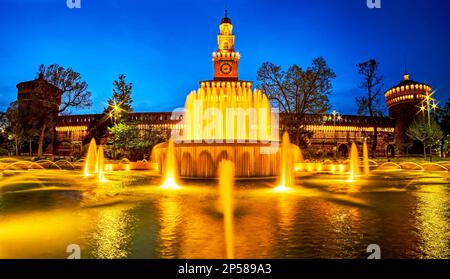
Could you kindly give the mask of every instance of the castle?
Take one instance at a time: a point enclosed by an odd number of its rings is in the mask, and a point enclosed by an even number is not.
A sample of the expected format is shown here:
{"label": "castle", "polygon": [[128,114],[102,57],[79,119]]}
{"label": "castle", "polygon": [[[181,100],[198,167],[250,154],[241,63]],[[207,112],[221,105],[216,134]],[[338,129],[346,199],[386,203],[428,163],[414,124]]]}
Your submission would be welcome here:
{"label": "castle", "polygon": [[[308,145],[314,157],[329,156],[348,156],[351,143],[362,145],[365,140],[370,140],[376,128],[378,136],[376,151],[377,155],[388,157],[407,152],[405,145],[407,141],[406,130],[417,112],[419,104],[429,95],[432,89],[429,85],[411,80],[406,74],[403,81],[385,92],[386,103],[389,109],[389,117],[377,117],[371,118],[362,116],[340,115],[334,112],[328,115],[307,115],[302,118],[302,124],[295,115],[280,114],[279,121],[280,130],[289,131],[301,124],[311,135]],[[250,90],[253,83],[238,80],[238,69],[240,54],[234,50],[234,43],[233,26],[230,19],[226,16],[220,21],[218,40],[218,51],[213,53],[214,79],[200,82],[200,90],[205,92],[235,90]],[[56,128],[56,142],[46,150],[56,155],[70,155],[75,151],[65,143],[78,144],[80,151],[84,142],[93,127],[103,116],[102,114],[89,114],[87,115],[78,115],[58,116]],[[141,129],[145,130],[149,125],[156,126],[168,131],[179,130],[195,139],[193,126],[186,126],[187,119],[183,119],[183,115],[175,115],[170,112],[151,112],[147,113],[129,113],[129,119]],[[25,103],[29,96],[44,96],[55,93],[58,89],[51,86],[40,75],[38,79],[17,84],[19,105]]]}

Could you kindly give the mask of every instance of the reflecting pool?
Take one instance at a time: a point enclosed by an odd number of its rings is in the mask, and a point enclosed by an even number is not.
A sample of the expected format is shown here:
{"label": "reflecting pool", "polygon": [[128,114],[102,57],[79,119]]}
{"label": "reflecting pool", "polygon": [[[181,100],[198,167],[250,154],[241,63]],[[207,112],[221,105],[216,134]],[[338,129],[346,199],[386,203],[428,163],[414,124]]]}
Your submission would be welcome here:
{"label": "reflecting pool", "polygon": [[[66,246],[77,243],[81,248],[81,258],[226,258],[225,233],[218,180],[182,180],[178,189],[161,189],[161,178],[146,171],[106,172],[104,184],[75,170],[29,170],[25,171],[4,171],[0,180],[0,258],[67,258]],[[349,182],[346,175],[296,173],[295,185],[282,191],[275,190],[277,183],[276,179],[254,180],[239,180],[235,182],[233,196],[234,258],[367,258],[366,248],[370,244],[379,244],[383,258],[450,258],[450,175],[446,172],[402,171],[373,171],[371,175]]]}

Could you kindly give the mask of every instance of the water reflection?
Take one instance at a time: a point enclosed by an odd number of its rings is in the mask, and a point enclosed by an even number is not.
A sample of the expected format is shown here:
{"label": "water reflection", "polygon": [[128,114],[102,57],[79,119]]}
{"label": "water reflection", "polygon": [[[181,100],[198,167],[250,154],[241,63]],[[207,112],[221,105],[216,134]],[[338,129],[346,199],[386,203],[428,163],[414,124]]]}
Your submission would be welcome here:
{"label": "water reflection", "polygon": [[32,212],[27,214],[11,214],[0,218],[0,259],[13,258],[63,258],[67,257],[65,252],[66,246],[70,243],[80,243],[79,239],[80,234],[78,214],[64,210],[53,210],[49,211]]}
{"label": "water reflection", "polygon": [[169,195],[161,198],[159,204],[160,218],[159,216],[160,228],[159,234],[160,248],[160,258],[176,258],[178,254],[177,252],[179,249],[180,233],[179,235],[181,216],[181,203],[177,196],[173,195]]}
{"label": "water reflection", "polygon": [[[417,219],[417,227],[419,238],[419,249],[421,252],[421,257],[438,259],[443,258],[448,258],[450,254],[450,247],[449,243],[450,237],[450,228],[449,217],[450,211],[449,202],[450,198],[448,188],[437,185],[426,185],[419,191],[416,194],[418,200],[417,205],[417,213],[415,214]],[[432,182],[436,183],[439,178],[434,178]]]}
{"label": "water reflection", "polygon": [[134,224],[136,220],[131,212],[134,206],[125,204],[127,205],[117,205],[109,206],[93,209],[89,217],[94,220],[92,223],[93,227],[89,242],[93,246],[89,248],[92,249],[91,255],[95,258],[107,259],[124,258],[129,257],[132,251],[130,249],[132,241]]}
{"label": "water reflection", "polygon": [[[373,243],[381,245],[383,258],[450,258],[450,202],[448,174],[408,172],[391,172],[372,175],[360,183],[362,189],[353,193],[345,179],[323,179],[319,176],[301,178],[303,185],[296,185],[286,192],[272,191],[276,183],[264,182],[236,182],[234,199],[235,258],[366,258],[366,246]],[[47,181],[42,176],[40,186],[3,187],[0,191],[0,258],[67,258],[66,247],[70,243],[80,244],[83,258],[225,258],[226,254],[223,215],[219,206],[219,194],[217,188],[206,182],[183,182],[184,187],[178,191],[165,191],[157,185],[144,184],[136,182],[124,188],[128,189],[111,195],[103,195],[104,200],[93,202],[84,198],[92,190],[92,186],[76,184],[69,186],[54,183],[54,179]]]}

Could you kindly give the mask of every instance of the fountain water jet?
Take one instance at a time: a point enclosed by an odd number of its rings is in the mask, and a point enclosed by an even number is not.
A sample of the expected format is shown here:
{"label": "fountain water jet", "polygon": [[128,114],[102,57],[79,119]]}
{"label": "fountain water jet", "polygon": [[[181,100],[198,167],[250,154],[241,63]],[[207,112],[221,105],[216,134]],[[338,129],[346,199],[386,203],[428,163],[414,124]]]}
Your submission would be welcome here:
{"label": "fountain water jet", "polygon": [[281,161],[280,168],[280,185],[275,190],[279,191],[287,190],[286,189],[293,184],[293,160],[291,150],[291,146],[289,136],[287,132],[284,132],[282,140],[282,144],[280,152]]}
{"label": "fountain water jet", "polygon": [[357,147],[355,143],[353,141],[351,148],[349,164],[350,164],[350,173],[349,182],[354,181],[355,177],[359,175],[360,174],[359,157]]}
{"label": "fountain water jet", "polygon": [[364,171],[364,175],[369,176],[370,172],[369,163],[369,157],[367,144],[365,139],[364,141],[363,146],[363,159]]}
{"label": "fountain water jet", "polygon": [[176,189],[180,187],[176,184],[177,176],[176,165],[175,148],[173,140],[174,139],[169,139],[167,150],[165,162],[164,177],[164,182],[162,186],[162,188],[169,189]]}
{"label": "fountain water jet", "polygon": [[97,162],[97,151],[96,142],[94,138],[92,138],[88,150],[85,160],[84,172],[84,176],[90,176],[94,173],[96,172]]}
{"label": "fountain water jet", "polygon": [[106,180],[104,176],[105,167],[104,158],[104,150],[102,145],[100,145],[98,149],[96,165],[96,171],[98,175],[98,178],[99,182],[106,182]]}
{"label": "fountain water jet", "polygon": [[224,220],[224,226],[226,249],[226,255],[228,259],[234,259],[234,232],[233,223],[234,225],[233,217],[234,213],[233,204],[233,197],[234,171],[234,165],[231,161],[225,160],[220,163],[219,170],[219,180],[220,198],[223,212]]}

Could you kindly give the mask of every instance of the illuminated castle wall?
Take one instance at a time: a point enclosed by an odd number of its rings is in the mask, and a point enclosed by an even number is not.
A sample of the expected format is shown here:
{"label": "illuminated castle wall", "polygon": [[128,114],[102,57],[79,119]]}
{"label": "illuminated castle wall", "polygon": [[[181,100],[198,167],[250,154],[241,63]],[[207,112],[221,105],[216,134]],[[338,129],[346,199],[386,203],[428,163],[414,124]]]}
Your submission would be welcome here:
{"label": "illuminated castle wall", "polygon": [[[386,117],[371,119],[362,116],[342,115],[341,119],[338,123],[328,120],[325,121],[323,115],[307,115],[305,121],[307,130],[313,133],[309,144],[320,152],[331,154],[337,152],[342,156],[348,155],[351,143],[354,142],[361,146],[363,142],[363,138],[371,136],[373,132],[375,121],[377,125],[379,136],[379,142],[377,148],[377,155],[386,157],[388,149],[395,147],[395,122],[393,119]],[[88,135],[88,128],[92,122],[103,116],[99,114],[97,115],[76,115],[60,117],[60,121],[57,128],[58,138],[59,142],[70,142],[74,141],[80,144],[84,138]],[[130,119],[138,124],[141,129],[145,130],[148,125],[155,125],[164,129],[171,130],[182,130],[184,127],[182,123],[182,117],[174,117],[171,112],[155,112],[153,113],[134,113],[130,115]],[[288,131],[300,123],[282,114],[280,117],[280,129]],[[59,145],[58,149],[61,154],[69,155],[71,153],[69,146]],[[289,122],[285,120],[289,118]]]}

